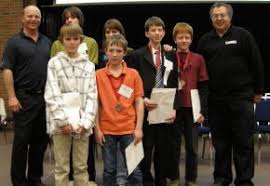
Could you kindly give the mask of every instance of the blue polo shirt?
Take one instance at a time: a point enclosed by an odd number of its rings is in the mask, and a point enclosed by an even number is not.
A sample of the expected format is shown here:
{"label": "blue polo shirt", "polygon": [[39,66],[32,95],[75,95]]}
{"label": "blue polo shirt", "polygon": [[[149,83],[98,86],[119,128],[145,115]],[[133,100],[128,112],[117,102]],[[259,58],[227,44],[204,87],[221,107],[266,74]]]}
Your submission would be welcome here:
{"label": "blue polo shirt", "polygon": [[14,86],[15,90],[21,89],[29,91],[36,91],[43,90],[45,86],[47,75],[47,65],[50,58],[50,52],[51,42],[48,38],[41,34],[40,33],[38,39],[36,42],[31,38],[27,36],[22,32],[20,32],[8,40],[5,47],[3,55],[3,62],[1,68],[4,69],[9,69],[13,72]]}

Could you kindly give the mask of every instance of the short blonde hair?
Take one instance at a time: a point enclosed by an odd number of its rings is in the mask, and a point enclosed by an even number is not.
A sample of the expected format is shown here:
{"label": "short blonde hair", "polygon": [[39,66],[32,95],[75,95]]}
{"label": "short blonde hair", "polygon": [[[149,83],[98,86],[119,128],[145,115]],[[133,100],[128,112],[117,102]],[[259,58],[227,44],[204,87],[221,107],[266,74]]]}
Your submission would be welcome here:
{"label": "short blonde hair", "polygon": [[63,25],[60,30],[59,37],[58,35],[58,40],[61,42],[63,42],[63,38],[66,37],[74,37],[79,36],[82,43],[83,37],[83,32],[81,27],[77,24],[70,24],[68,25]]}
{"label": "short blonde hair", "polygon": [[108,49],[108,47],[112,46],[114,45],[119,46],[123,48],[125,52],[127,51],[128,43],[124,36],[121,34],[115,34],[117,35],[113,35],[108,39],[106,40],[106,44],[105,48]]}
{"label": "short blonde hair", "polygon": [[182,33],[186,33],[190,34],[191,38],[193,38],[193,30],[192,26],[187,23],[183,22],[179,22],[178,24],[177,22],[173,29],[173,38],[175,41],[177,34]]}

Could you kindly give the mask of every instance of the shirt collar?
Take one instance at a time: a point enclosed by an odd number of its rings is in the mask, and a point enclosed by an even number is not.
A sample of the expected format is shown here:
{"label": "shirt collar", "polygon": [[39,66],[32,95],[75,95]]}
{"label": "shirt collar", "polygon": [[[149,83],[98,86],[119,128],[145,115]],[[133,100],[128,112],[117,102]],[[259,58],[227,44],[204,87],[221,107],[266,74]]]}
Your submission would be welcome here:
{"label": "shirt collar", "polygon": [[[127,66],[126,62],[123,61],[122,63],[123,67],[121,74],[121,75],[125,75],[127,72]],[[112,75],[109,68],[109,63],[107,63],[105,69],[106,74],[110,76],[112,76]]]}

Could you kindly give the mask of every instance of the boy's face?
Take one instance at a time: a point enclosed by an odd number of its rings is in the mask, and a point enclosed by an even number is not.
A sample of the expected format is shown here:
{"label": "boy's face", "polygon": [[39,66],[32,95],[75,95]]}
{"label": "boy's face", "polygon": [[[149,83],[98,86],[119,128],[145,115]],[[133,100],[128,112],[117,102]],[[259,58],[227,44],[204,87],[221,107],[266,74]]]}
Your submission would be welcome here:
{"label": "boy's face", "polygon": [[148,31],[146,33],[145,31],[145,36],[149,39],[150,43],[156,44],[160,44],[160,43],[162,40],[165,34],[165,32],[162,26],[157,26],[154,25],[150,26]]}
{"label": "boy's face", "polygon": [[114,35],[119,34],[120,34],[120,31],[116,29],[111,29],[107,28],[105,31],[105,38],[107,39]]}
{"label": "boy's face", "polygon": [[175,38],[175,41],[177,45],[177,48],[180,52],[181,51],[187,52],[188,51],[190,46],[192,42],[191,35],[189,33],[185,32],[181,33],[178,33]]}
{"label": "boy's face", "polygon": [[73,16],[69,14],[70,15],[67,15],[65,19],[65,23],[66,25],[73,24],[78,24],[79,26],[79,19],[78,18]]}
{"label": "boy's face", "polygon": [[76,35],[78,36],[64,36],[63,39],[63,45],[67,54],[69,55],[73,55],[77,53],[79,47],[81,42],[80,37],[80,35]]}
{"label": "boy's face", "polygon": [[108,62],[111,64],[121,64],[123,60],[124,55],[125,57],[125,52],[122,46],[118,45],[111,45],[113,46],[108,46],[106,50],[106,54],[108,58]]}

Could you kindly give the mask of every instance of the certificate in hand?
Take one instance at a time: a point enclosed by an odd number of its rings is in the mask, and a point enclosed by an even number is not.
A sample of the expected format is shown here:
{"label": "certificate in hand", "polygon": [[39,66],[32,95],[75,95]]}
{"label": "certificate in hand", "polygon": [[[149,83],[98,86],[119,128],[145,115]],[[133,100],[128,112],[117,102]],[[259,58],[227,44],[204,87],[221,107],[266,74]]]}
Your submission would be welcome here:
{"label": "certificate in hand", "polygon": [[200,116],[201,108],[200,99],[198,89],[191,89],[190,92],[191,90],[191,94],[192,108],[193,114],[194,124],[197,121]]}
{"label": "certificate in hand", "polygon": [[127,147],[126,147],[125,151],[126,161],[128,171],[128,175],[130,175],[139,164],[143,158],[144,157],[144,153],[143,148],[142,141],[141,141],[135,145],[133,140],[133,142]]}
{"label": "certificate in hand", "polygon": [[80,117],[80,113],[81,103],[80,94],[76,92],[72,92],[70,93],[64,93],[62,94],[64,109],[65,113],[68,117],[68,121],[70,125],[71,124],[74,129],[77,129],[79,126]]}
{"label": "certificate in hand", "polygon": [[148,118],[149,124],[157,124],[164,123],[168,122],[165,120],[170,117],[173,112],[173,107],[176,90],[176,88],[153,88],[152,92],[151,97],[150,99],[158,103],[158,104],[157,108],[153,109],[154,110],[149,111]]}

